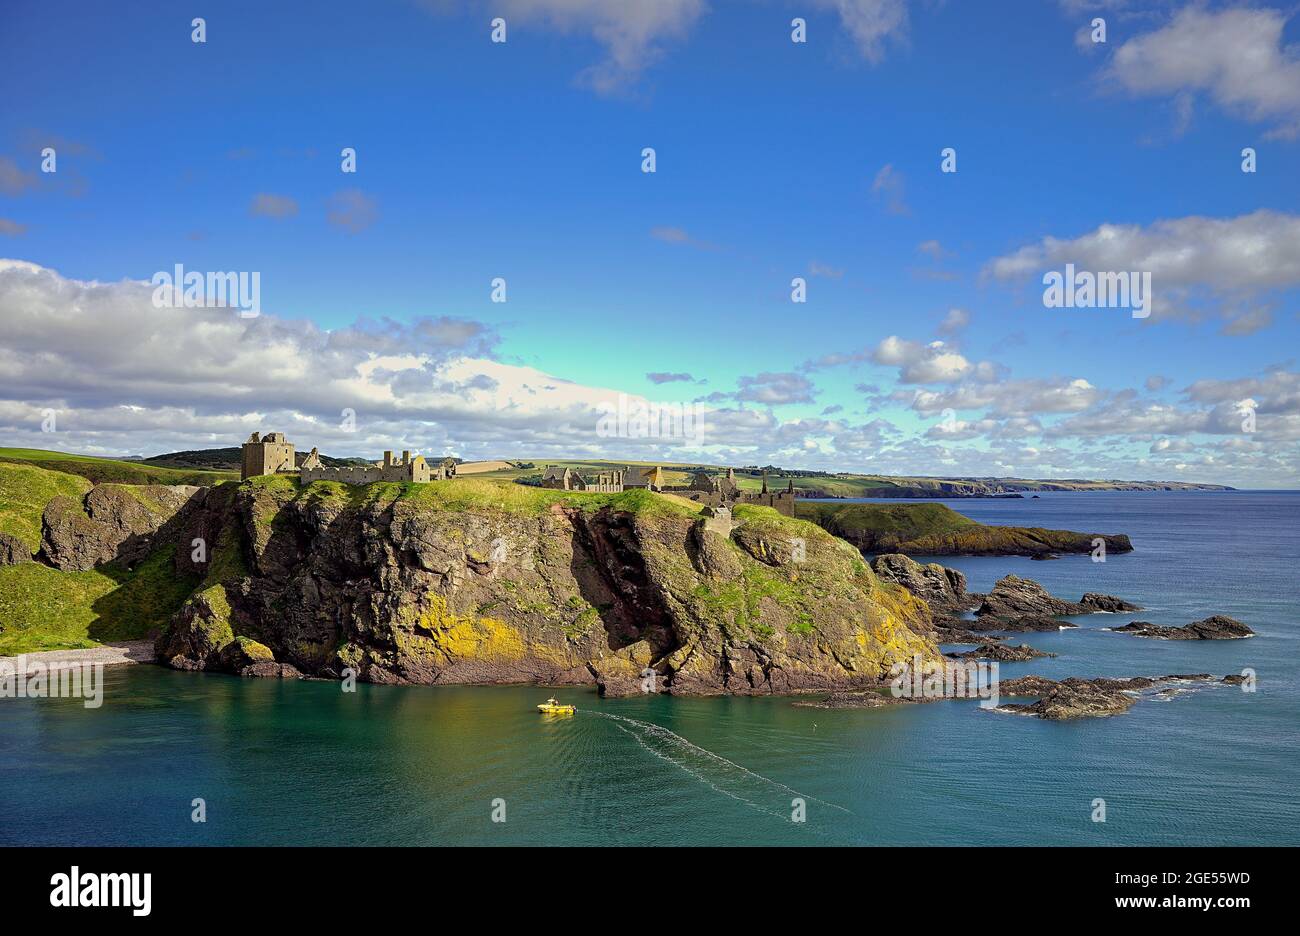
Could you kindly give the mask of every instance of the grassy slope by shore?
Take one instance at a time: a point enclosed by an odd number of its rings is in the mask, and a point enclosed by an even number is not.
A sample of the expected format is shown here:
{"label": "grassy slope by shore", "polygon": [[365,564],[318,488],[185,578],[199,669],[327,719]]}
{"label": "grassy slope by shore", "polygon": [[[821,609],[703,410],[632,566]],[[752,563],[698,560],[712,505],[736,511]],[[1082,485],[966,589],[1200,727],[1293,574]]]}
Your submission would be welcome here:
{"label": "grassy slope by shore", "polygon": [[0,657],[39,651],[91,647],[106,641],[142,639],[163,628],[197,583],[190,577],[177,575],[172,562],[172,546],[163,547],[131,571],[107,565],[87,572],[64,572],[33,562],[0,568]]}

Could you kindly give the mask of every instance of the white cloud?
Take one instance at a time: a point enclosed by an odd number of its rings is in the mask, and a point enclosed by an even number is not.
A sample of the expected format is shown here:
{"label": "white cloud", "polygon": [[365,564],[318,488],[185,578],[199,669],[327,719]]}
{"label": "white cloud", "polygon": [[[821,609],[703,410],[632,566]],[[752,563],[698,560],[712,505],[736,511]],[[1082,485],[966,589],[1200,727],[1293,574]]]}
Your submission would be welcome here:
{"label": "white cloud", "polygon": [[1193,314],[1185,302],[1200,303],[1208,299],[1229,302],[1219,311],[1231,320],[1250,315],[1248,321],[1228,333],[1244,333],[1263,324],[1257,306],[1240,307],[1239,303],[1263,292],[1300,286],[1300,216],[1263,209],[1228,219],[1194,216],[1158,221],[1151,224],[1104,224],[1082,236],[1068,240],[1050,236],[988,263],[984,275],[1005,280],[1025,279],[1072,262],[1076,269],[1097,272],[1151,272],[1154,300],[1152,304],[1153,318]]}
{"label": "white cloud", "polygon": [[491,6],[493,14],[505,17],[510,24],[539,22],[565,33],[588,34],[604,48],[605,58],[581,72],[579,80],[601,94],[616,93],[635,83],[646,69],[662,55],[664,42],[684,36],[706,8],[703,0],[522,0],[499,0]]}
{"label": "white cloud", "polygon": [[952,383],[976,372],[976,367],[961,354],[951,350],[941,341],[935,341],[925,345],[890,335],[881,342],[872,353],[872,359],[875,363],[899,368],[899,381],[905,384],[930,383]]}
{"label": "white cloud", "polygon": [[909,26],[909,14],[907,0],[818,0],[820,6],[832,8],[838,13],[842,24],[864,58],[874,64],[882,62],[888,45],[906,43]]}
{"label": "white cloud", "polygon": [[953,335],[963,330],[970,324],[970,313],[960,308],[951,308],[941,322],[937,329],[940,334]]}
{"label": "white cloud", "polygon": [[967,382],[948,390],[936,391],[918,390],[911,397],[911,408],[922,414],[939,413],[947,409],[958,411],[985,409],[1000,417],[1079,412],[1089,409],[1104,397],[1105,393],[1083,378],[1004,379],[982,382]]}
{"label": "white cloud", "polygon": [[1283,45],[1283,31],[1288,17],[1277,9],[1236,7],[1214,11],[1191,5],[1176,14],[1167,25],[1124,42],[1115,52],[1106,75],[1134,95],[1172,95],[1205,93],[1225,109],[1255,122],[1272,124],[1279,135],[1294,136],[1300,129],[1300,57]]}

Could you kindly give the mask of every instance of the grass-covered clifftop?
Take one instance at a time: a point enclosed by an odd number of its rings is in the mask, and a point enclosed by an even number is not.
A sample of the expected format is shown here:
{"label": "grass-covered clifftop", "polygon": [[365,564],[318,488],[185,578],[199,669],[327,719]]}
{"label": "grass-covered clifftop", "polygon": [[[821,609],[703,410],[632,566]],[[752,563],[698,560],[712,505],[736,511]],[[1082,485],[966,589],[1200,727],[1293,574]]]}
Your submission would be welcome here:
{"label": "grass-covered clifftop", "polygon": [[894,552],[915,555],[1037,555],[1090,552],[1095,538],[1101,536],[1110,552],[1131,552],[1132,546],[1127,535],[1086,533],[1031,527],[993,526],[980,524],[942,504],[847,504],[816,502],[798,502],[796,506],[797,515],[811,521],[869,553]]}

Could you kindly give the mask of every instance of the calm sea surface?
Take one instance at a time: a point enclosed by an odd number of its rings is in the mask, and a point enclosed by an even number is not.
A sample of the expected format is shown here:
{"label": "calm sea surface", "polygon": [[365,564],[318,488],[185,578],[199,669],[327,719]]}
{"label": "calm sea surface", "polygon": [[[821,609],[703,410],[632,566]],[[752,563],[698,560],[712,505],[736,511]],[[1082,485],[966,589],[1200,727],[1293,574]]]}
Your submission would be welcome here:
{"label": "calm sea surface", "polygon": [[[586,689],[557,693],[580,707],[574,718],[553,720],[534,713],[546,693],[535,688],[359,686],[347,695],[335,683],[259,681],[139,666],[108,669],[103,708],[91,711],[70,700],[0,700],[0,844],[1032,844],[1300,844],[1300,494],[1292,492],[1059,494],[1033,499],[948,501],[951,506],[982,522],[1130,534],[1137,551],[1097,564],[1081,556],[1040,563],[1016,558],[943,559],[982,591],[1007,572],[1034,578],[1065,599],[1090,591],[1113,593],[1145,606],[1138,615],[1078,617],[1079,629],[1024,637],[1059,658],[1001,667],[1002,678],[1038,672],[1049,677],[1257,671],[1258,692],[1216,685],[1140,703],[1121,717],[1058,723],[987,711],[966,700],[878,710],[835,711],[792,707],[788,699],[682,699],[659,697],[604,701]],[[1217,612],[1248,623],[1260,636],[1242,641],[1155,642],[1102,630],[1135,618],[1179,626]],[[806,801],[807,822],[789,821],[794,798]],[[205,800],[207,822],[191,822],[194,799]],[[1097,798],[1106,800],[1106,823],[1090,821]],[[491,821],[497,800],[504,801],[505,822]]]}

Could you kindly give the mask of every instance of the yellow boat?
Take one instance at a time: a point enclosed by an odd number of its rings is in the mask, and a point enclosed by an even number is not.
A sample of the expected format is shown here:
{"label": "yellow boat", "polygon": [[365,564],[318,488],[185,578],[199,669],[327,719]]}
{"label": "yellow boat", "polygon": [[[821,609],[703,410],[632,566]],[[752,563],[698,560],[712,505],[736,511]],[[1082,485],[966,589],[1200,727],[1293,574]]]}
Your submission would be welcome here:
{"label": "yellow boat", "polygon": [[538,711],[545,714],[568,715],[574,714],[575,708],[573,705],[561,704],[554,698],[549,698],[545,703],[537,704]]}

